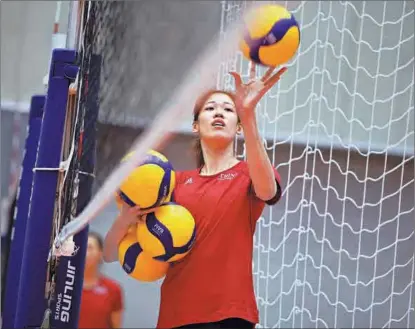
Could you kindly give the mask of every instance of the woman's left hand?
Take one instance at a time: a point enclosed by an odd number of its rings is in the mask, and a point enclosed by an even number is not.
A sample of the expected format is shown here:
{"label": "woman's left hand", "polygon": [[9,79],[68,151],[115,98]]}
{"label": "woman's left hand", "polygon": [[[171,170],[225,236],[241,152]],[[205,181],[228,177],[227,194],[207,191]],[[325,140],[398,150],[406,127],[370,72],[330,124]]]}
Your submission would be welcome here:
{"label": "woman's left hand", "polygon": [[254,114],[256,106],[262,97],[279,81],[281,76],[287,69],[286,67],[281,68],[280,70],[273,75],[272,74],[275,68],[269,68],[263,77],[259,79],[256,79],[256,67],[255,63],[251,62],[250,77],[249,81],[245,84],[244,84],[240,75],[236,72],[229,72],[235,78],[236,98],[236,108],[241,121],[245,116]]}

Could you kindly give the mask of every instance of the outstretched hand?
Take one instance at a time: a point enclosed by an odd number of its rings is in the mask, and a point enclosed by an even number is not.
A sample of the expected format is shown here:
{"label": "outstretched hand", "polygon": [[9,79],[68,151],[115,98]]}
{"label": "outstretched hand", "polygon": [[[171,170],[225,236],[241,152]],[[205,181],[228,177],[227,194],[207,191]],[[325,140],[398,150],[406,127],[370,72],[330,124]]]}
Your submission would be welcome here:
{"label": "outstretched hand", "polygon": [[263,96],[279,81],[281,76],[287,69],[285,66],[273,75],[275,68],[269,68],[263,77],[259,79],[256,79],[256,67],[255,63],[251,62],[249,81],[244,84],[240,75],[236,72],[229,72],[235,78],[236,98],[236,107],[241,120],[246,114],[251,114],[255,111],[255,107]]}

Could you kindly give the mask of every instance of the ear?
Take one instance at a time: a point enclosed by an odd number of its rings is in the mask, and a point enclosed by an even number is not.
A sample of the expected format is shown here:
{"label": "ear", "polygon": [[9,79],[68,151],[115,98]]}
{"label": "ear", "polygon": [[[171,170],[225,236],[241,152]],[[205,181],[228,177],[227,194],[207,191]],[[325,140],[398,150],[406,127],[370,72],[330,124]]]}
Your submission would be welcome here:
{"label": "ear", "polygon": [[194,121],[192,125],[192,132],[195,133],[199,133],[199,125],[197,121]]}
{"label": "ear", "polygon": [[236,131],[237,135],[241,135],[243,133],[243,129],[241,124],[239,122],[237,125],[237,129]]}

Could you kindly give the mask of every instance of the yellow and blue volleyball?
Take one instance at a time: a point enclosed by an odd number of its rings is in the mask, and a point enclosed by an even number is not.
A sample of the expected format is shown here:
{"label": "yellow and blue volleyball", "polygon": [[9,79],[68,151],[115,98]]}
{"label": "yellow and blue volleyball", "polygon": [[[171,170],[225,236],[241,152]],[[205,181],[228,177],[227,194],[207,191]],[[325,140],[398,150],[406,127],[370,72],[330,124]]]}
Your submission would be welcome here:
{"label": "yellow and blue volleyball", "polygon": [[269,5],[263,5],[252,10],[246,18],[244,24],[244,32],[243,37],[240,43],[240,49],[246,58],[258,64],[270,67],[275,67],[286,63],[293,57],[299,48],[300,40],[300,31],[299,26],[294,16],[284,6],[268,4]]}
{"label": "yellow and blue volleyball", "polygon": [[155,281],[164,277],[166,274],[169,267],[169,263],[156,260],[150,255],[148,253],[144,252],[137,240],[136,228],[134,226],[128,230],[127,235],[121,240],[118,249],[119,262],[126,273],[133,278],[140,281],[149,282]]}
{"label": "yellow and blue volleyball", "polygon": [[[120,187],[116,199],[118,206],[122,201],[132,207],[138,206],[143,210],[156,207],[166,202],[170,202],[175,185],[175,172],[171,164],[165,156],[158,152],[150,150],[145,158],[131,173],[123,182]],[[127,160],[133,153],[129,153],[122,161]]]}
{"label": "yellow and blue volleyball", "polygon": [[191,213],[184,207],[173,202],[169,202],[155,209],[155,211],[147,214],[144,223],[137,223],[137,239],[144,251],[149,253],[156,260],[167,262],[174,262],[179,260],[186,256],[193,246],[196,236],[196,232],[195,221]]}

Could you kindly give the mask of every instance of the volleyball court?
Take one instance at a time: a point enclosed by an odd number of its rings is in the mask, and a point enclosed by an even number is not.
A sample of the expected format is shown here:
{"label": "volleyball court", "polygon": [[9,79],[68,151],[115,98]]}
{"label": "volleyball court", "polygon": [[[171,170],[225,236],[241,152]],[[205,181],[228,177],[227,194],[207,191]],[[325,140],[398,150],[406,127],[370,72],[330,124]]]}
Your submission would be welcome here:
{"label": "volleyball court", "polygon": [[[261,101],[258,111],[259,127],[273,165],[280,171],[285,188],[282,200],[277,206],[267,208],[257,224],[253,264],[256,295],[261,317],[260,327],[413,327],[414,257],[414,98],[414,3],[409,1],[389,2],[287,2],[283,3],[300,22],[302,38],[300,48],[280,83]],[[111,203],[118,186],[150,148],[168,148],[174,134],[191,126],[190,105],[200,92],[213,84],[220,88],[233,88],[227,72],[235,70],[247,78],[249,71],[248,63],[237,49],[235,26],[248,4],[237,1],[222,1],[219,39],[206,47],[194,65],[187,65],[185,75],[173,93],[151,113],[139,113],[141,81],[135,66],[139,66],[137,54],[139,27],[131,15],[139,5],[128,2],[80,2],[78,52],[65,51],[55,52],[54,62],[65,82],[56,83],[51,79],[46,97],[33,100],[31,114],[45,113],[37,125],[30,126],[20,185],[18,216],[29,219],[15,239],[24,243],[24,250],[14,247],[22,262],[15,264],[14,273],[22,273],[17,286],[9,282],[6,288],[16,311],[10,310],[15,327],[39,326],[46,327],[77,326],[87,225]],[[125,136],[108,137],[114,131],[103,125],[109,123],[113,126],[130,126],[144,130],[136,140],[129,127],[115,131]],[[105,147],[105,158],[101,153],[94,164],[96,124],[102,125],[98,142]],[[118,165],[122,155],[130,148],[137,151],[131,161]],[[246,157],[243,140],[237,140],[236,149],[241,160]],[[96,193],[92,196],[92,180],[99,176]],[[48,119],[51,106],[62,110]],[[23,184],[32,183],[32,190],[22,189]],[[55,143],[41,134],[56,137]],[[59,146],[59,137],[63,142],[62,152]]]}

